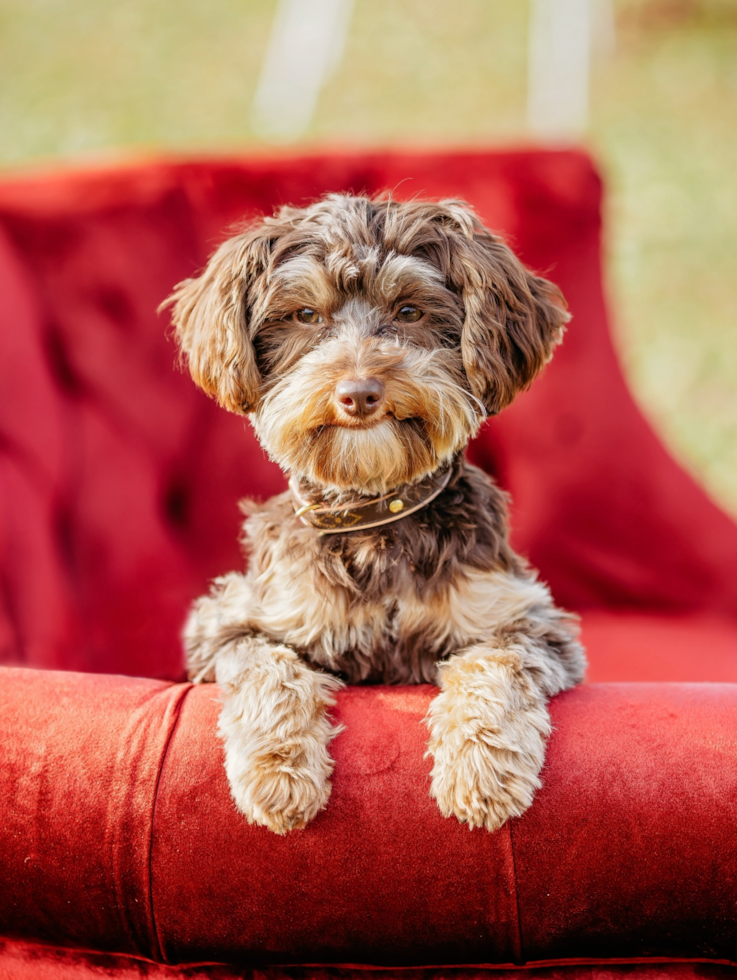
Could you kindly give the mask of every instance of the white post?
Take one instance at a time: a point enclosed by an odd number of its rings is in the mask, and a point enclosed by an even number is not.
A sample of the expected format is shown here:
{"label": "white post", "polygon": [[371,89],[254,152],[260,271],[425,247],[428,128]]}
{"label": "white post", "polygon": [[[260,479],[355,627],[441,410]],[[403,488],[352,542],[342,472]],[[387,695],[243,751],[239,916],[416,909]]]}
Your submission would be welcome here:
{"label": "white post", "polygon": [[348,31],[353,0],[279,0],[253,105],[252,122],[257,134],[271,141],[288,141],[296,139],[308,128],[314,113],[322,86],[341,61]]}
{"label": "white post", "polygon": [[590,59],[597,0],[530,0],[528,81],[528,125],[537,137],[564,140],[577,137],[585,128],[588,120]]}

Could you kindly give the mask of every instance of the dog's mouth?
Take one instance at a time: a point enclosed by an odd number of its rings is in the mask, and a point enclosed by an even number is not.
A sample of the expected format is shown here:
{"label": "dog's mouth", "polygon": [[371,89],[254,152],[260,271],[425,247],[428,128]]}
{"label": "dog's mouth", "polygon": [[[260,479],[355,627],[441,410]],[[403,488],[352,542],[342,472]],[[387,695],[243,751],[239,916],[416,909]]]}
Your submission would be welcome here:
{"label": "dog's mouth", "polygon": [[385,423],[406,423],[415,425],[424,423],[424,419],[419,416],[401,415],[393,411],[386,411],[382,413],[361,418],[346,415],[334,416],[313,427],[315,432],[333,427],[358,430],[372,429]]}
{"label": "dog's mouth", "polygon": [[373,428],[385,423],[390,422],[395,420],[393,413],[386,412],[378,415],[361,418],[346,416],[332,418],[321,425],[320,429],[331,427],[336,427],[357,430],[363,430]]}

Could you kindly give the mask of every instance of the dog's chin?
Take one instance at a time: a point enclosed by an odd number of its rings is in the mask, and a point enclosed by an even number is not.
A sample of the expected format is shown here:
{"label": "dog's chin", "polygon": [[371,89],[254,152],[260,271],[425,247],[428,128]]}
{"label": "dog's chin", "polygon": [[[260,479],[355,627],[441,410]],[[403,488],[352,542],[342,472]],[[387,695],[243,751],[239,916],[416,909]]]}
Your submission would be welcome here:
{"label": "dog's chin", "polygon": [[399,422],[390,418],[385,418],[377,423],[354,426],[341,425],[325,427],[317,437],[316,452],[313,457],[315,482],[339,491],[355,491],[368,494],[380,494],[396,487],[421,478],[436,469],[439,463],[425,434],[421,423]]}
{"label": "dog's chin", "polygon": [[397,420],[390,415],[377,421],[342,424],[327,424],[300,434],[295,433],[276,451],[264,441],[265,448],[280,465],[299,479],[318,486],[325,492],[333,494],[357,493],[367,495],[378,495],[408,483],[415,482],[432,473],[451,458],[454,453],[446,451],[439,455],[427,435],[423,422],[418,419]]}

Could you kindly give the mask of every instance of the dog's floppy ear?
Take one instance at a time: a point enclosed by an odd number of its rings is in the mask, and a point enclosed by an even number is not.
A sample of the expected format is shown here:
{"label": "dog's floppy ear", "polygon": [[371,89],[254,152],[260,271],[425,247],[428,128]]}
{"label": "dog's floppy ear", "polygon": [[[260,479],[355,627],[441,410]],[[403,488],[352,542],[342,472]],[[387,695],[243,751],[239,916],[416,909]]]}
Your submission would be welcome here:
{"label": "dog's floppy ear", "polygon": [[182,281],[161,307],[173,306],[172,319],[178,344],[185,355],[193,380],[225,408],[239,414],[247,413],[255,407],[258,398],[261,381],[249,328],[249,290],[267,268],[273,241],[279,236],[278,225],[270,219],[223,243],[213,254],[201,277]]}
{"label": "dog's floppy ear", "polygon": [[462,295],[465,313],[461,342],[463,364],[473,394],[481,400],[489,414],[496,414],[511,403],[517,393],[527,387],[551,357],[555,346],[562,338],[564,326],[570,318],[561,293],[556,286],[526,269],[502,240],[484,228],[470,209],[460,202],[441,202],[441,221],[451,238],[447,261],[452,284]]}

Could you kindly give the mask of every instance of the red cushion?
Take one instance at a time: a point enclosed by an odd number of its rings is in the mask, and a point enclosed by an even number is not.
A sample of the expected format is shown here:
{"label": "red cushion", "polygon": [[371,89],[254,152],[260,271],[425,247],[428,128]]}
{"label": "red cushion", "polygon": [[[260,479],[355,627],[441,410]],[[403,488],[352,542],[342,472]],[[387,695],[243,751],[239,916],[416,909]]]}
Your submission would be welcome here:
{"label": "red cushion", "polygon": [[333,743],[336,768],[330,805],[307,829],[282,837],[246,824],[229,799],[216,731],[216,688],[103,676],[6,669],[0,693],[0,743],[3,747],[0,844],[0,935],[184,963],[216,961],[403,964],[480,963],[650,957],[731,959],[737,942],[737,725],[737,687],[730,685],[589,685],[561,695],[552,702],[553,729],[542,789],[530,811],[492,835],[443,818],[429,796],[423,719],[432,688],[351,688],[341,695],[335,713],[347,728]]}
{"label": "red cushion", "polygon": [[574,317],[565,342],[542,378],[510,410],[486,425],[471,454],[512,492],[514,542],[540,569],[560,603],[585,613],[628,613],[654,622],[672,614],[721,624],[716,645],[694,639],[692,654],[655,653],[643,640],[659,632],[646,626],[634,641],[591,641],[593,677],[732,679],[730,635],[737,636],[737,528],[671,459],[637,410],[624,384],[611,343],[602,289],[600,246],[600,182],[588,158],[578,152],[353,153],[255,160],[160,161],[94,171],[26,177],[0,185],[0,500],[0,661],[175,678],[182,676],[178,633],[188,604],[212,576],[239,565],[237,499],[244,494],[268,495],[284,485],[282,475],[265,459],[244,422],[216,408],[174,367],[175,352],[155,311],[176,281],[196,271],[233,221],[283,201],[297,203],[328,190],[397,188],[397,195],[465,196],[490,226],[503,231],[526,261],[561,284]]}

